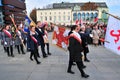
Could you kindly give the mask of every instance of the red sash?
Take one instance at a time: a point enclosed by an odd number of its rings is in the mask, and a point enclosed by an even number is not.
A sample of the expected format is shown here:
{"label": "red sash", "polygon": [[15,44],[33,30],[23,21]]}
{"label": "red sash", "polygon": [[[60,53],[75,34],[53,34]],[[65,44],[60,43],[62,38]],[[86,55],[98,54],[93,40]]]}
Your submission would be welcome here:
{"label": "red sash", "polygon": [[37,44],[38,43],[37,39],[34,38],[36,37],[31,36],[31,39]]}
{"label": "red sash", "polygon": [[8,31],[4,29],[3,28],[3,32],[10,38],[12,38],[12,36],[9,31]]}
{"label": "red sash", "polygon": [[79,43],[80,41],[80,45],[82,42],[83,41],[74,34],[72,34],[68,37],[70,38],[71,37],[75,38]]}

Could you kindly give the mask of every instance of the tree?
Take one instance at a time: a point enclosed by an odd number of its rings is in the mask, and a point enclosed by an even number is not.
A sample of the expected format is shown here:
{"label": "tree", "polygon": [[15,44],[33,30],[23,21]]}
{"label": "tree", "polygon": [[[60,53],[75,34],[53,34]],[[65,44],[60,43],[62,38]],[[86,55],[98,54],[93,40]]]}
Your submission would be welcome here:
{"label": "tree", "polygon": [[81,10],[85,10],[83,11],[90,10],[97,10],[98,6],[96,3],[92,2],[89,2],[85,3],[82,7],[81,5]]}
{"label": "tree", "polygon": [[35,8],[31,11],[30,16],[30,17],[36,24],[37,20],[36,17],[36,13],[37,9]]}

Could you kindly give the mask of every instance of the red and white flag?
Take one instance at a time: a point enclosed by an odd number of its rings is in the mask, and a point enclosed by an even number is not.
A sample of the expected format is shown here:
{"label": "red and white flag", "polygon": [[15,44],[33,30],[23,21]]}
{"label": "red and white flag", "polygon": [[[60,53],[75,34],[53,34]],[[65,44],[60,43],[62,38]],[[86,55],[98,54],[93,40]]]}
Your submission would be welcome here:
{"label": "red and white flag", "polygon": [[119,20],[115,18],[110,16],[109,19],[107,28],[106,33],[105,40],[111,42],[109,43],[105,43],[105,47],[116,53],[120,55],[120,20]]}
{"label": "red and white flag", "polygon": [[68,34],[70,30],[67,29],[63,27],[57,27],[57,25],[54,29],[52,41],[52,43],[60,47],[61,48],[65,49],[66,50],[68,46],[68,37],[69,39]]}

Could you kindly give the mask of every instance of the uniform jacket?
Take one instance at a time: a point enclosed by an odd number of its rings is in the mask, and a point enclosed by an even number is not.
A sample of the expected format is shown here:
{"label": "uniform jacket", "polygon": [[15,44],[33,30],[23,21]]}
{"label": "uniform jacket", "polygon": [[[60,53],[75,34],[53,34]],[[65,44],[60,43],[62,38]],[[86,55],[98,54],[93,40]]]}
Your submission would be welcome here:
{"label": "uniform jacket", "polygon": [[44,37],[44,30],[37,28],[34,30],[38,33],[38,37],[39,45],[45,45],[44,42],[43,35]]}
{"label": "uniform jacket", "polygon": [[[78,62],[82,60],[81,56],[82,57],[81,51],[82,53],[83,49],[83,48],[81,43],[74,37],[70,37],[69,40],[69,45],[68,49],[70,53],[70,57],[71,61],[73,61]],[[71,36],[71,35],[70,34],[70,36]]]}
{"label": "uniform jacket", "polygon": [[82,41],[82,45],[85,53],[88,53],[89,51],[88,46],[87,37],[89,37],[88,34],[80,32],[80,34]]}
{"label": "uniform jacket", "polygon": [[6,30],[11,36],[10,38],[8,35],[4,32],[5,28],[2,33],[2,38],[4,47],[8,47],[14,44],[12,34],[10,31]]}
{"label": "uniform jacket", "polygon": [[[34,50],[38,48],[38,44],[39,44],[37,36],[38,36],[37,33],[33,35],[32,36],[29,32],[27,40],[27,48],[30,50]],[[33,36],[37,41],[37,43],[35,43],[33,39],[30,37]]]}

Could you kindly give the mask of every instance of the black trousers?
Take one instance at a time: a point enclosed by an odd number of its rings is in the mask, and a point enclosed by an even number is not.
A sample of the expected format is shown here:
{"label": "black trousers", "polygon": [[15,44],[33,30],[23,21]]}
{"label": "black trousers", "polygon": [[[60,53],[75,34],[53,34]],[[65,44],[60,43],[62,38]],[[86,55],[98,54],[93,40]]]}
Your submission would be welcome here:
{"label": "black trousers", "polygon": [[[78,68],[81,73],[81,75],[84,75],[86,73],[84,72],[82,66],[83,68],[83,62],[81,61],[77,61],[79,62],[74,62],[76,63]],[[73,61],[69,61],[68,70],[69,71],[71,71],[72,65],[73,65]]]}
{"label": "black trousers", "polygon": [[47,56],[46,55],[45,48],[45,44],[41,44],[41,49],[43,57]]}
{"label": "black trousers", "polygon": [[[12,56],[13,54],[13,46],[9,46],[11,47],[6,47],[7,54],[8,56]],[[10,52],[9,50],[10,48]],[[10,53],[11,51],[11,55]]]}
{"label": "black trousers", "polygon": [[37,57],[38,57],[37,53],[38,53],[37,49],[33,50],[31,50],[30,59],[31,57],[31,60],[33,55],[35,60],[37,63],[39,62]]}
{"label": "black trousers", "polygon": [[22,52],[22,54],[26,54],[24,53],[23,44],[19,44],[21,45],[16,45],[19,55],[20,53],[20,48]]}
{"label": "black trousers", "polygon": [[47,54],[49,54],[49,43],[45,43],[45,44],[47,47]]}

